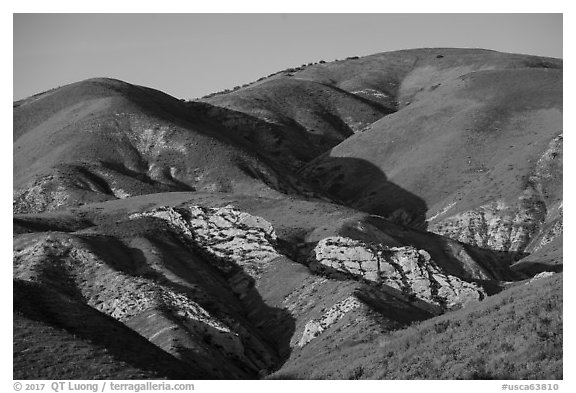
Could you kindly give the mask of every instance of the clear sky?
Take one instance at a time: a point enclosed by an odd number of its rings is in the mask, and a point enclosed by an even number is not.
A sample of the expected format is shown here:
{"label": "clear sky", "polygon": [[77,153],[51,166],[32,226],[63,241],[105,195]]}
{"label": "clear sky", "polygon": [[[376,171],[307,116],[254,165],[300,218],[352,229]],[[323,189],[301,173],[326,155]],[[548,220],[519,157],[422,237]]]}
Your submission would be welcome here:
{"label": "clear sky", "polygon": [[283,69],[321,60],[327,61],[393,50],[426,47],[456,47],[479,48],[562,58],[562,14],[14,14],[14,99],[20,99],[51,88],[93,77],[110,77],[158,89],[179,98],[194,98],[249,82]]}

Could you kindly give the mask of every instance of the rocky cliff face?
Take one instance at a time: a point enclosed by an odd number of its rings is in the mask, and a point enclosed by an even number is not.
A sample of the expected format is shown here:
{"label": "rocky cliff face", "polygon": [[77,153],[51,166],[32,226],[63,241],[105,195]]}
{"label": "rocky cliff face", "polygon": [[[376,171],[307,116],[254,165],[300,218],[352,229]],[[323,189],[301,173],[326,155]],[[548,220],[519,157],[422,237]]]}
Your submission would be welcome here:
{"label": "rocky cliff face", "polygon": [[391,289],[395,290],[405,296],[422,302],[429,311],[436,311],[460,307],[471,301],[482,300],[486,295],[483,289],[476,284],[464,281],[457,277],[445,274],[431,259],[430,255],[424,250],[419,250],[411,246],[401,247],[386,247],[376,244],[369,244],[359,241],[341,237],[330,237],[320,241],[314,249],[311,258],[311,268],[317,271],[331,273],[341,273],[361,278],[379,285],[385,291]]}

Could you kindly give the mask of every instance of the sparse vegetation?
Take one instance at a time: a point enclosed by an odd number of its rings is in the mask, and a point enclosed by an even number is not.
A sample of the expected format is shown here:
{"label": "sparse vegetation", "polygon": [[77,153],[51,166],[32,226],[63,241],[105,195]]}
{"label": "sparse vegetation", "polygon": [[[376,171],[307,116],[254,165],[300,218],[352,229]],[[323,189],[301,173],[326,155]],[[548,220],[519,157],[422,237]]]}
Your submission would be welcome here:
{"label": "sparse vegetation", "polygon": [[[202,100],[211,98],[219,95],[226,94],[236,91],[243,88],[248,87],[254,84],[275,76],[284,74],[288,76],[293,76],[292,74],[296,72],[301,71],[311,66],[318,64],[326,64],[326,61],[322,60],[316,62],[311,62],[300,65],[299,67],[289,68],[270,74],[266,77],[262,77],[253,82],[249,82],[239,86],[235,86],[235,87],[231,89],[227,89],[217,92],[208,94],[200,98]],[[360,58],[358,56],[354,56],[346,58],[346,60],[351,60]],[[337,59],[333,61],[338,61]]]}
{"label": "sparse vegetation", "polygon": [[194,101],[179,100],[161,92],[111,79],[92,79],[65,86],[14,103],[14,374],[21,378],[122,378],[416,379],[562,379],[562,273],[562,251],[562,61],[479,50],[442,48],[398,51],[329,62],[305,63]]}
{"label": "sparse vegetation", "polygon": [[331,354],[331,360],[319,367],[307,369],[305,364],[288,368],[294,377],[304,379],[308,378],[427,379],[562,379],[563,320],[562,315],[562,274],[549,279],[543,279],[527,285],[520,285],[503,292],[473,306],[419,323],[415,323],[409,328],[390,333],[388,337]]}

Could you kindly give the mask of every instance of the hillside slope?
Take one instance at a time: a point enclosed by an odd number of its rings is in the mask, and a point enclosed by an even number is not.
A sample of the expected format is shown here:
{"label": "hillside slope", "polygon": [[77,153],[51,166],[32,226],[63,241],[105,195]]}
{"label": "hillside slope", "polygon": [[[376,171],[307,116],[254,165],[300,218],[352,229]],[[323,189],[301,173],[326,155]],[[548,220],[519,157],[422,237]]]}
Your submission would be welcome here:
{"label": "hillside slope", "polygon": [[304,80],[288,74],[286,78],[273,78],[231,93],[216,96],[203,101],[223,109],[215,114],[221,121],[238,123],[238,114],[243,114],[260,121],[263,126],[253,127],[246,136],[259,150],[276,154],[276,159],[295,169],[301,166],[355,133],[360,131],[375,121],[394,111],[378,103],[328,84],[309,80]]}
{"label": "hillside slope", "polygon": [[284,369],[272,375],[272,379],[484,379],[562,379],[563,318],[562,309],[562,274],[556,276],[518,285],[484,301],[453,313],[428,320],[383,336],[371,337],[358,337],[356,341],[335,342],[309,358],[292,358],[285,365]]}
{"label": "hillside slope", "polygon": [[27,281],[15,280],[13,285],[14,289],[14,375],[14,379],[83,379],[87,377],[96,379],[203,378],[208,376],[191,371],[181,362],[165,353],[124,325],[88,307],[64,294],[45,286],[36,285]]}
{"label": "hillside slope", "polygon": [[[550,244],[562,236],[562,60],[473,49],[431,48],[398,51],[307,65],[282,71],[232,91],[213,95],[201,100],[215,106],[213,110],[227,122],[248,125],[237,119],[243,115],[261,123],[249,132],[245,126],[241,132],[261,151],[299,170],[298,174],[332,199],[349,207],[384,216],[395,222],[432,231],[475,246],[523,256],[535,252],[543,256],[536,261],[518,265],[519,270],[540,265],[557,270],[560,260]],[[340,130],[334,127],[333,119],[340,119]]]}
{"label": "hillside slope", "polygon": [[[188,205],[184,208],[146,208],[137,212],[114,215],[98,224],[90,223],[71,231],[25,231],[14,239],[14,276],[17,280],[15,302],[16,340],[15,357],[21,359],[22,338],[44,331],[55,345],[68,348],[70,340],[63,337],[67,332],[89,340],[102,331],[103,338],[95,343],[114,353],[118,352],[117,343],[107,334],[118,329],[125,335],[132,331],[147,339],[133,344],[140,351],[162,350],[182,370],[180,376],[219,378],[253,378],[276,369],[291,350],[291,341],[297,340],[306,321],[323,312],[322,302],[330,306],[353,295],[359,285],[353,280],[345,284],[313,275],[307,268],[286,258],[278,247],[273,227],[265,220],[228,207],[208,208]],[[40,362],[32,375],[51,375],[61,377],[72,374],[65,364],[57,365]],[[417,312],[428,315],[425,310],[396,295],[388,301],[392,304],[398,303],[403,307],[414,307]],[[162,363],[151,366],[150,373],[169,376],[176,375],[178,368],[167,374]],[[100,375],[106,375],[108,367],[117,367],[112,360],[98,360],[103,363]],[[357,316],[374,311],[367,305],[356,311]],[[311,294],[307,285],[301,286],[303,280],[318,288]],[[294,299],[292,309],[283,303],[290,296]],[[393,326],[403,323],[393,316],[389,323]],[[22,318],[37,321],[33,327],[25,323]],[[122,359],[134,362],[128,352]],[[20,366],[14,372],[28,375]],[[130,375],[142,375],[135,371],[125,370]]]}
{"label": "hillside slope", "polygon": [[277,165],[263,159],[258,153],[227,137],[222,126],[216,126],[203,119],[202,113],[192,111],[179,100],[157,91],[109,79],[92,79],[53,90],[14,104],[14,211],[19,212],[34,212],[55,210],[62,206],[75,206],[86,203],[159,192],[191,190],[218,191],[272,195],[282,192],[290,193],[306,189],[291,183],[294,179]]}
{"label": "hillside slope", "polygon": [[562,199],[562,79],[561,61],[492,53],[467,56],[455,51],[429,50],[403,77],[397,93],[400,110],[374,123],[363,132],[355,134],[305,166],[299,173],[348,206],[387,217],[394,221],[429,230],[483,248],[520,253],[541,248],[561,235]]}
{"label": "hillside slope", "polygon": [[[14,378],[100,378],[241,379],[276,378],[540,378],[562,379],[562,274],[563,192],[562,60],[473,49],[434,48],[389,52],[284,70],[236,89],[185,102],[152,89],[111,79],[89,79],[14,102],[13,173]],[[51,361],[57,350],[61,360]]]}
{"label": "hillside slope", "polygon": [[[36,369],[15,368],[15,375],[65,377],[79,374],[65,362],[55,364],[42,361],[45,352],[29,338],[45,335],[66,354],[66,359],[83,364],[72,352],[93,353],[97,359],[91,376],[121,375],[127,378],[168,376],[182,378],[260,378],[276,371],[292,373],[295,364],[320,361],[343,348],[386,337],[392,332],[440,314],[452,319],[453,310],[471,307],[509,285],[500,280],[520,279],[495,257],[440,236],[395,225],[372,216],[322,202],[199,193],[183,192],[149,195],[86,205],[81,208],[48,213],[17,215],[15,219],[14,258],[15,296],[15,360],[36,363]],[[118,342],[106,333],[112,330],[122,332],[128,342],[131,331],[147,339],[131,344],[141,353],[162,350],[168,369],[160,362],[146,368],[125,351],[118,352]],[[85,341],[96,335],[103,338],[87,349],[85,342],[70,341],[69,333]],[[230,203],[264,215],[273,223],[233,207]],[[111,357],[99,357],[102,350],[109,352]],[[88,326],[74,321],[93,320]],[[84,315],[71,320],[70,315]]]}

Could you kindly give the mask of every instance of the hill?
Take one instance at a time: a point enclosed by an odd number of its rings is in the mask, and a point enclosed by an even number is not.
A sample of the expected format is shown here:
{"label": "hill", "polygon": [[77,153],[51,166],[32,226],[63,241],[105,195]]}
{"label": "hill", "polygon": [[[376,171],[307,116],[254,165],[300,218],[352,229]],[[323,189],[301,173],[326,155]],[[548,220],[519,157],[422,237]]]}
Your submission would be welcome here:
{"label": "hill", "polygon": [[14,102],[13,266],[14,292],[14,378],[111,378],[230,379],[336,378],[447,379],[455,378],[562,379],[562,266],[563,198],[562,60],[473,49],[432,48],[389,52],[284,70],[244,86],[187,102],[149,88],[107,78],[89,79]]}
{"label": "hill", "polygon": [[[491,297],[486,301],[448,315],[433,318],[396,331],[390,334],[373,338],[360,337],[356,340],[338,341],[309,357],[294,358],[287,362],[283,370],[270,376],[271,379],[498,379],[562,379],[562,340],[563,334],[562,319],[562,274],[555,277],[521,284]],[[484,333],[490,331],[489,337]]]}
{"label": "hill", "polygon": [[[277,73],[231,92],[215,95],[203,100],[219,107],[249,115],[275,127],[274,136],[285,145],[273,147],[261,138],[262,128],[249,132],[260,151],[271,153],[298,170],[297,174],[332,200],[352,208],[386,217],[394,222],[432,231],[478,247],[510,253],[512,259],[537,253],[533,258],[517,265],[516,269],[558,269],[562,259],[555,253],[562,229],[562,60],[473,49],[431,48],[390,52],[326,63],[311,64]],[[339,132],[326,121],[335,116],[343,120],[349,131]],[[308,138],[310,134],[333,139],[318,144]],[[349,97],[355,97],[363,106],[350,102]],[[381,112],[363,109],[368,104]]]}
{"label": "hill", "polygon": [[192,190],[217,191],[273,195],[280,191],[287,192],[305,191],[305,187],[292,184],[293,178],[276,165],[263,159],[260,155],[228,137],[222,126],[216,127],[203,118],[202,114],[190,110],[179,100],[157,91],[109,79],[92,79],[67,86],[14,103],[14,208],[16,212],[37,212],[54,210],[63,207],[158,192]]}
{"label": "hill", "polygon": [[302,168],[300,174],[348,206],[386,217],[394,221],[430,230],[479,247],[518,253],[543,248],[560,234],[562,211],[562,80],[561,61],[495,53],[474,52],[467,54],[459,51],[439,50],[416,51],[412,68],[396,71],[401,77],[396,97],[401,109],[392,115],[382,118],[360,133],[355,134]]}

